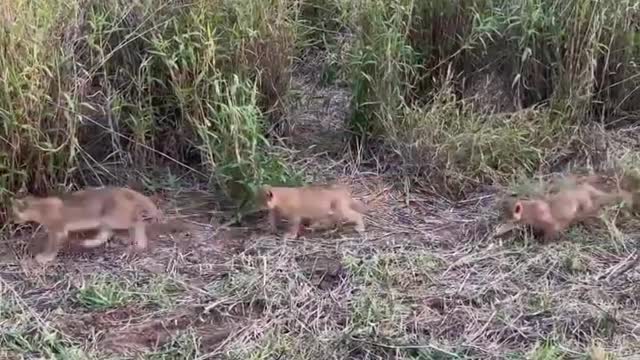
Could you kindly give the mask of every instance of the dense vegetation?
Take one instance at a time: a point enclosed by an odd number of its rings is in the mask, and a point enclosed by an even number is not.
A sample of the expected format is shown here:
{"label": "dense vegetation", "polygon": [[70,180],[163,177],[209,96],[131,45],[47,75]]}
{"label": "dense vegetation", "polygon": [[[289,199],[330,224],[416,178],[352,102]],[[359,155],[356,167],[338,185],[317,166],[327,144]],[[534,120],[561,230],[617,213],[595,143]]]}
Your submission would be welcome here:
{"label": "dense vegetation", "polygon": [[[73,186],[125,183],[130,177],[147,179],[162,165],[174,171],[194,174],[228,199],[243,205],[262,183],[300,183],[305,172],[282,154],[298,120],[289,113],[302,99],[293,85],[294,68],[305,64],[324,87],[348,87],[351,98],[344,121],[345,139],[356,158],[384,158],[395,165],[384,175],[410,180],[416,187],[437,192],[452,201],[464,199],[483,185],[509,186],[514,180],[582,166],[630,170],[638,165],[638,115],[640,111],[640,5],[637,0],[604,1],[590,0],[208,0],[13,0],[0,3],[0,223],[5,223],[10,199],[22,189],[41,195]],[[346,256],[340,261],[351,277],[348,284],[369,293],[354,301],[348,326],[359,331],[360,340],[333,334],[339,323],[312,325],[327,329],[326,337],[336,339],[335,355],[371,358],[401,356],[433,359],[474,349],[453,346],[405,349],[401,344],[442,335],[411,330],[403,311],[381,305],[372,294],[386,283],[381,273],[389,277],[417,269],[412,282],[432,270],[442,272],[447,261],[429,256],[424,248],[408,260],[405,253],[389,252],[368,260]],[[269,277],[274,291],[263,311],[276,313],[296,296],[315,296],[317,301],[329,301],[329,296],[302,279],[283,279],[289,253],[266,256],[276,271],[267,274],[259,260],[244,256],[237,263],[244,267],[242,278],[249,292]],[[249,347],[246,358],[267,359],[269,346],[305,359],[326,353],[321,343],[311,341],[306,349],[280,329],[264,335],[266,348]],[[546,359],[566,351],[522,334],[528,353]],[[0,338],[0,347],[35,351],[14,335]],[[38,333],[40,345],[59,355],[53,343],[62,340],[42,329]],[[246,301],[251,296],[224,282],[225,298]],[[93,286],[111,294],[124,291],[100,277]],[[98,296],[85,289],[76,301],[92,302]],[[298,283],[297,292],[283,296],[287,281]],[[397,340],[383,349],[374,346],[384,338]],[[542,295],[537,300],[541,313],[549,310]],[[637,303],[629,301],[627,310],[637,315]],[[292,324],[287,331],[305,331]],[[484,328],[490,332],[493,316]]]}
{"label": "dense vegetation", "polygon": [[[148,164],[169,158],[211,174],[225,190],[250,191],[256,184],[286,177],[286,168],[269,155],[268,129],[283,136],[294,119],[282,120],[287,104],[294,99],[290,91],[292,64],[311,47],[324,48],[329,54],[321,69],[325,81],[345,80],[354,92],[348,124],[359,143],[371,147],[370,138],[381,139],[401,153],[405,163],[434,169],[447,178],[454,193],[465,188],[468,177],[482,181],[502,180],[519,171],[529,173],[584,144],[574,137],[593,124],[614,124],[638,109],[638,65],[637,2],[527,0],[477,1],[309,1],[287,0],[229,2],[225,1],[40,1],[12,1],[3,5],[0,65],[3,85],[0,98],[2,146],[0,192],[5,199],[23,186],[40,192],[66,180],[85,181],[89,173],[108,179],[103,163]],[[479,97],[480,108],[462,98]]]}

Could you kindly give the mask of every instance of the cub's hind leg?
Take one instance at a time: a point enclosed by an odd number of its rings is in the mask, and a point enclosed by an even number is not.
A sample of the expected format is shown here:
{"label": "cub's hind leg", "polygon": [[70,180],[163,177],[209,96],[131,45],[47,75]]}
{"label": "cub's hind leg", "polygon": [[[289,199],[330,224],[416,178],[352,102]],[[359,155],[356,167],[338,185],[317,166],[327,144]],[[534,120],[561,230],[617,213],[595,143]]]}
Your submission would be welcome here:
{"label": "cub's hind leg", "polygon": [[302,224],[302,219],[298,216],[293,216],[288,219],[289,221],[289,228],[287,232],[285,233],[284,238],[286,239],[293,238],[297,238],[300,232],[301,222]]}
{"label": "cub's hind leg", "polygon": [[272,233],[276,233],[277,231],[277,226],[280,216],[278,210],[274,208],[275,209],[270,209],[269,212],[268,217],[269,227]]}
{"label": "cub's hind leg", "polygon": [[342,223],[350,223],[355,225],[355,230],[359,233],[365,232],[365,228],[363,218],[361,214],[350,207],[350,203],[348,202],[338,200],[334,200],[331,205],[329,216],[331,219],[337,226],[340,231],[344,228]]}
{"label": "cub's hind leg", "polygon": [[363,233],[365,230],[363,215],[349,206],[349,204],[344,204],[342,208],[342,215],[345,220],[356,225],[354,228],[358,233]]}

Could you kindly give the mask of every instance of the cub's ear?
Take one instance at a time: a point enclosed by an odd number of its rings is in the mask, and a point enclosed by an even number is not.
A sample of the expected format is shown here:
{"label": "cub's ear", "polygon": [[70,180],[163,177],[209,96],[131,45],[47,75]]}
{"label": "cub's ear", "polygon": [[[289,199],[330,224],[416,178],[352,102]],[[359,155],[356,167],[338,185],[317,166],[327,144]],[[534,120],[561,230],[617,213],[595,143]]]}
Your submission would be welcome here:
{"label": "cub's ear", "polygon": [[518,220],[521,218],[523,210],[523,206],[521,202],[519,201],[518,201],[514,204],[513,211],[513,218]]}
{"label": "cub's ear", "polygon": [[262,191],[266,200],[271,200],[273,197],[272,187],[269,185],[265,185],[262,187]]}

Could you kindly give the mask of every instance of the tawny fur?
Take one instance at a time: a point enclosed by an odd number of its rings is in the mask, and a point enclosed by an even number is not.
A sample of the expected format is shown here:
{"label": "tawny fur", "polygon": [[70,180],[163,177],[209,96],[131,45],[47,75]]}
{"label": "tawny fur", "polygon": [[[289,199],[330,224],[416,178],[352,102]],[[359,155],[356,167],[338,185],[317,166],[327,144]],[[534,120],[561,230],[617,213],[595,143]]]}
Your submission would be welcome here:
{"label": "tawny fur", "polygon": [[146,249],[148,242],[144,217],[145,213],[157,221],[163,219],[163,214],[149,198],[135,191],[126,188],[107,187],[82,190],[60,196],[38,197],[28,196],[14,201],[13,208],[14,219],[16,223],[33,222],[38,223],[44,226],[49,234],[44,250],[36,256],[36,261],[43,264],[54,260],[62,243],[66,240],[70,231],[98,229],[99,231],[95,238],[83,240],[80,245],[89,248],[100,246],[110,238],[114,230],[129,230],[130,241],[136,250]]}
{"label": "tawny fur", "polygon": [[600,174],[579,175],[575,174],[571,174],[564,177],[555,179],[551,181],[546,190],[547,194],[555,193],[567,190],[568,189],[572,189],[583,184],[587,184],[598,189],[605,189],[610,187],[614,181],[608,176]]}
{"label": "tawny fur", "polygon": [[363,215],[366,211],[365,205],[361,202],[352,198],[350,191],[346,186],[338,185],[312,185],[300,187],[280,187],[264,186],[262,190],[262,201],[269,210],[269,220],[272,231],[276,231],[278,217],[285,217],[289,222],[289,228],[284,238],[298,237],[303,219],[311,222],[328,218],[334,223],[340,224],[344,221],[355,224],[355,230],[361,233],[365,231]]}
{"label": "tawny fur", "polygon": [[549,195],[544,198],[527,200],[519,199],[507,199],[502,206],[502,213],[504,218],[511,223],[528,225],[543,232],[545,241],[556,239],[560,233],[573,224],[596,216],[603,207],[622,201],[630,205],[633,201],[632,196],[629,192],[621,190],[611,193],[606,193],[597,189],[587,182],[582,182],[572,188]]}

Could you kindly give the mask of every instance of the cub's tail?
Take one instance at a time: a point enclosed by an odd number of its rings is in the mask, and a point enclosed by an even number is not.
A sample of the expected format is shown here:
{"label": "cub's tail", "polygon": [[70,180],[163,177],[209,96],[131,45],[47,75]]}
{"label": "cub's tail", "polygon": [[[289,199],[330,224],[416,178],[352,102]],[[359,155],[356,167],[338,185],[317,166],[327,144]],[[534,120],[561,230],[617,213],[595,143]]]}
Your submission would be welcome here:
{"label": "cub's tail", "polygon": [[368,210],[367,206],[361,201],[356,199],[352,199],[350,203],[351,208],[355,210],[360,213],[366,213]]}
{"label": "cub's tail", "polygon": [[597,191],[596,196],[597,202],[600,207],[614,205],[622,202],[627,207],[632,208],[634,204],[634,197],[632,193],[628,191],[621,189],[617,189],[619,190],[608,193]]}

